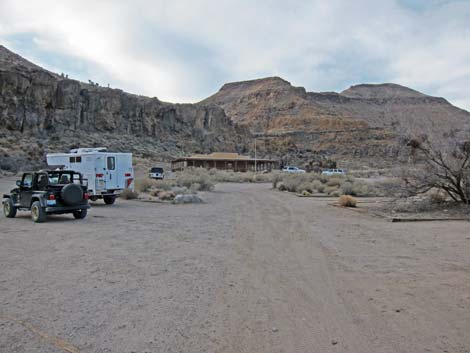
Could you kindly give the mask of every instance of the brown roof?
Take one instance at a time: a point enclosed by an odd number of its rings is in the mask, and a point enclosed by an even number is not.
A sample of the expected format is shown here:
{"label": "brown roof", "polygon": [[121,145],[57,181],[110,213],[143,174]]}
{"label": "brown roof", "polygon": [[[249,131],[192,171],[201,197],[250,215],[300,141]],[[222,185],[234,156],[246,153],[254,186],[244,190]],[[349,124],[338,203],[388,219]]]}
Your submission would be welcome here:
{"label": "brown roof", "polygon": [[[188,157],[180,157],[175,159],[174,161],[189,160],[220,160],[243,161],[251,161],[255,160],[249,156],[240,155],[237,153],[216,152],[209,154],[195,154]],[[267,161],[278,162],[275,160],[257,158],[256,161]]]}

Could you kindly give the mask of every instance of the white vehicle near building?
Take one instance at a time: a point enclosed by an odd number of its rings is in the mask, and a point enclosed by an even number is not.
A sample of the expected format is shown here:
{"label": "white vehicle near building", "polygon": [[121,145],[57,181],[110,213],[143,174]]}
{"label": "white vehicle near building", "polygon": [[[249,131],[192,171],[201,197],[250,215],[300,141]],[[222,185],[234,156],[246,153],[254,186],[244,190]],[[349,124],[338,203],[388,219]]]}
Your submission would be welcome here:
{"label": "white vehicle near building", "polygon": [[343,169],[327,169],[329,170],[325,170],[320,174],[328,176],[337,175],[345,175],[346,173],[347,172]]}
{"label": "white vehicle near building", "polygon": [[46,156],[48,167],[56,167],[65,170],[71,170],[79,172],[88,180],[88,193],[90,196],[90,200],[95,201],[102,198],[106,204],[113,204],[115,200],[124,189],[129,189],[134,190],[134,172],[132,164],[132,153],[124,153],[110,152],[105,148],[79,148],[73,149],[68,153],[51,153]]}
{"label": "white vehicle near building", "polygon": [[282,169],[282,172],[293,173],[306,173],[306,171],[297,167],[291,166],[287,166]]}

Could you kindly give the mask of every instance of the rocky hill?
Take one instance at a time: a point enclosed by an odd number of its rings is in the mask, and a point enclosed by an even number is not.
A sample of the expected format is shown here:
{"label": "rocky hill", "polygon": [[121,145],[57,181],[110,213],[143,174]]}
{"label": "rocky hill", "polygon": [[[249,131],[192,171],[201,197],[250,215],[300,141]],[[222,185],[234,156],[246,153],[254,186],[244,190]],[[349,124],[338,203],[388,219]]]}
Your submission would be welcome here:
{"label": "rocky hill", "polygon": [[267,153],[278,153],[287,148],[289,159],[305,160],[314,159],[315,155],[327,155],[340,161],[344,165],[353,166],[358,164],[379,166],[393,163],[400,153],[399,137],[405,134],[411,135],[448,136],[470,131],[470,113],[452,105],[443,98],[432,97],[403,86],[392,84],[365,84],[354,86],[340,93],[333,92],[309,93],[302,87],[295,87],[278,76],[255,80],[225,84],[217,93],[201,102],[216,105],[224,109],[234,122],[247,127],[261,139]]}
{"label": "rocky hill", "polygon": [[327,158],[336,160],[344,167],[385,167],[396,164],[401,151],[400,136],[405,134],[439,136],[453,136],[470,131],[470,113],[455,107],[442,98],[432,97],[396,84],[362,85],[353,86],[342,92],[309,92],[278,77],[225,84],[217,93],[197,104],[171,104],[152,98],[130,94],[118,89],[105,88],[92,83],[83,83],[46,70],[0,46],[0,169],[22,169],[41,165],[47,152],[60,151],[79,146],[105,146],[118,151],[132,151],[139,156],[162,160],[189,153],[223,151],[253,154],[255,136],[259,155],[280,159],[284,163],[302,164]]}
{"label": "rocky hill", "polygon": [[246,152],[247,130],[234,124],[221,107],[199,104],[172,104],[163,102],[157,99],[129,94],[121,90],[100,87],[95,84],[88,84],[64,77],[46,70],[13,53],[0,45],[0,169],[13,169],[31,167],[43,164],[45,153],[52,151],[63,151],[75,146],[105,146],[118,151],[132,151],[142,156],[163,159],[168,159],[182,153],[201,152],[209,152],[223,150]]}

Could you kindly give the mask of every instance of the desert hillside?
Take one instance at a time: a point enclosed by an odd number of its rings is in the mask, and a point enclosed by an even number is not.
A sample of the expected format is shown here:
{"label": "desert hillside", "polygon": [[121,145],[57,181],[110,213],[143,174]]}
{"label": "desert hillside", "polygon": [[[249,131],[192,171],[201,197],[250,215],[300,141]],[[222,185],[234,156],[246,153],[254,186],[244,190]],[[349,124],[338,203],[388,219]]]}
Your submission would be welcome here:
{"label": "desert hillside", "polygon": [[106,88],[73,80],[48,71],[28,61],[0,45],[0,162],[3,169],[16,168],[28,168],[42,164],[47,151],[62,151],[74,146],[106,146],[115,150],[130,150],[144,157],[160,158],[167,159],[184,152],[209,152],[217,150],[230,150],[244,152],[247,131],[236,126],[220,107],[213,106],[209,107],[202,104],[172,104],[163,102],[158,99],[129,94],[118,89]]}
{"label": "desert hillside", "polygon": [[144,158],[167,160],[182,154],[221,151],[253,154],[255,136],[259,155],[279,159],[284,163],[303,165],[326,158],[338,161],[341,166],[349,168],[374,167],[387,167],[397,162],[402,150],[399,138],[405,134],[451,136],[470,131],[470,113],[452,105],[443,98],[432,97],[408,88],[394,84],[360,84],[340,92],[308,92],[302,87],[295,87],[282,78],[274,77],[225,84],[218,92],[197,104],[175,104],[163,102],[158,99],[130,94],[118,89],[101,87],[96,84],[79,82],[41,68],[0,45],[0,169],[14,170],[41,166],[48,151],[62,151],[79,146],[105,146],[118,151],[131,151]]}
{"label": "desert hillside", "polygon": [[278,76],[260,79],[225,84],[217,93],[201,102],[205,104],[214,104],[224,109],[234,122],[247,127],[260,138],[266,151],[278,153],[284,148],[288,151],[289,159],[306,160],[314,159],[319,155],[328,155],[350,166],[356,165],[355,161],[362,165],[385,166],[395,161],[401,152],[400,137],[406,134],[411,135],[449,136],[470,131],[470,113],[452,105],[443,98],[429,96],[409,88],[394,84],[364,84],[353,86],[339,93],[333,92],[308,92],[302,87],[295,87]]}

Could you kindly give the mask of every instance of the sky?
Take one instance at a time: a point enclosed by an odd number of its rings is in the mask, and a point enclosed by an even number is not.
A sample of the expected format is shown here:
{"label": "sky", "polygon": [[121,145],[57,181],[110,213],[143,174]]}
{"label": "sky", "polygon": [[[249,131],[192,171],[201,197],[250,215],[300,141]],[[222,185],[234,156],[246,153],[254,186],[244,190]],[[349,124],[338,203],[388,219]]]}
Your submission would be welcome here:
{"label": "sky", "polygon": [[341,91],[354,84],[391,82],[404,85],[431,95],[444,97],[461,108],[470,110],[470,0],[294,0],[288,1],[210,0],[75,0],[0,0],[0,44],[45,68],[85,82],[89,80],[133,93],[145,95],[172,102],[196,102],[216,92],[224,83],[278,75],[296,86],[303,86],[309,91]]}

